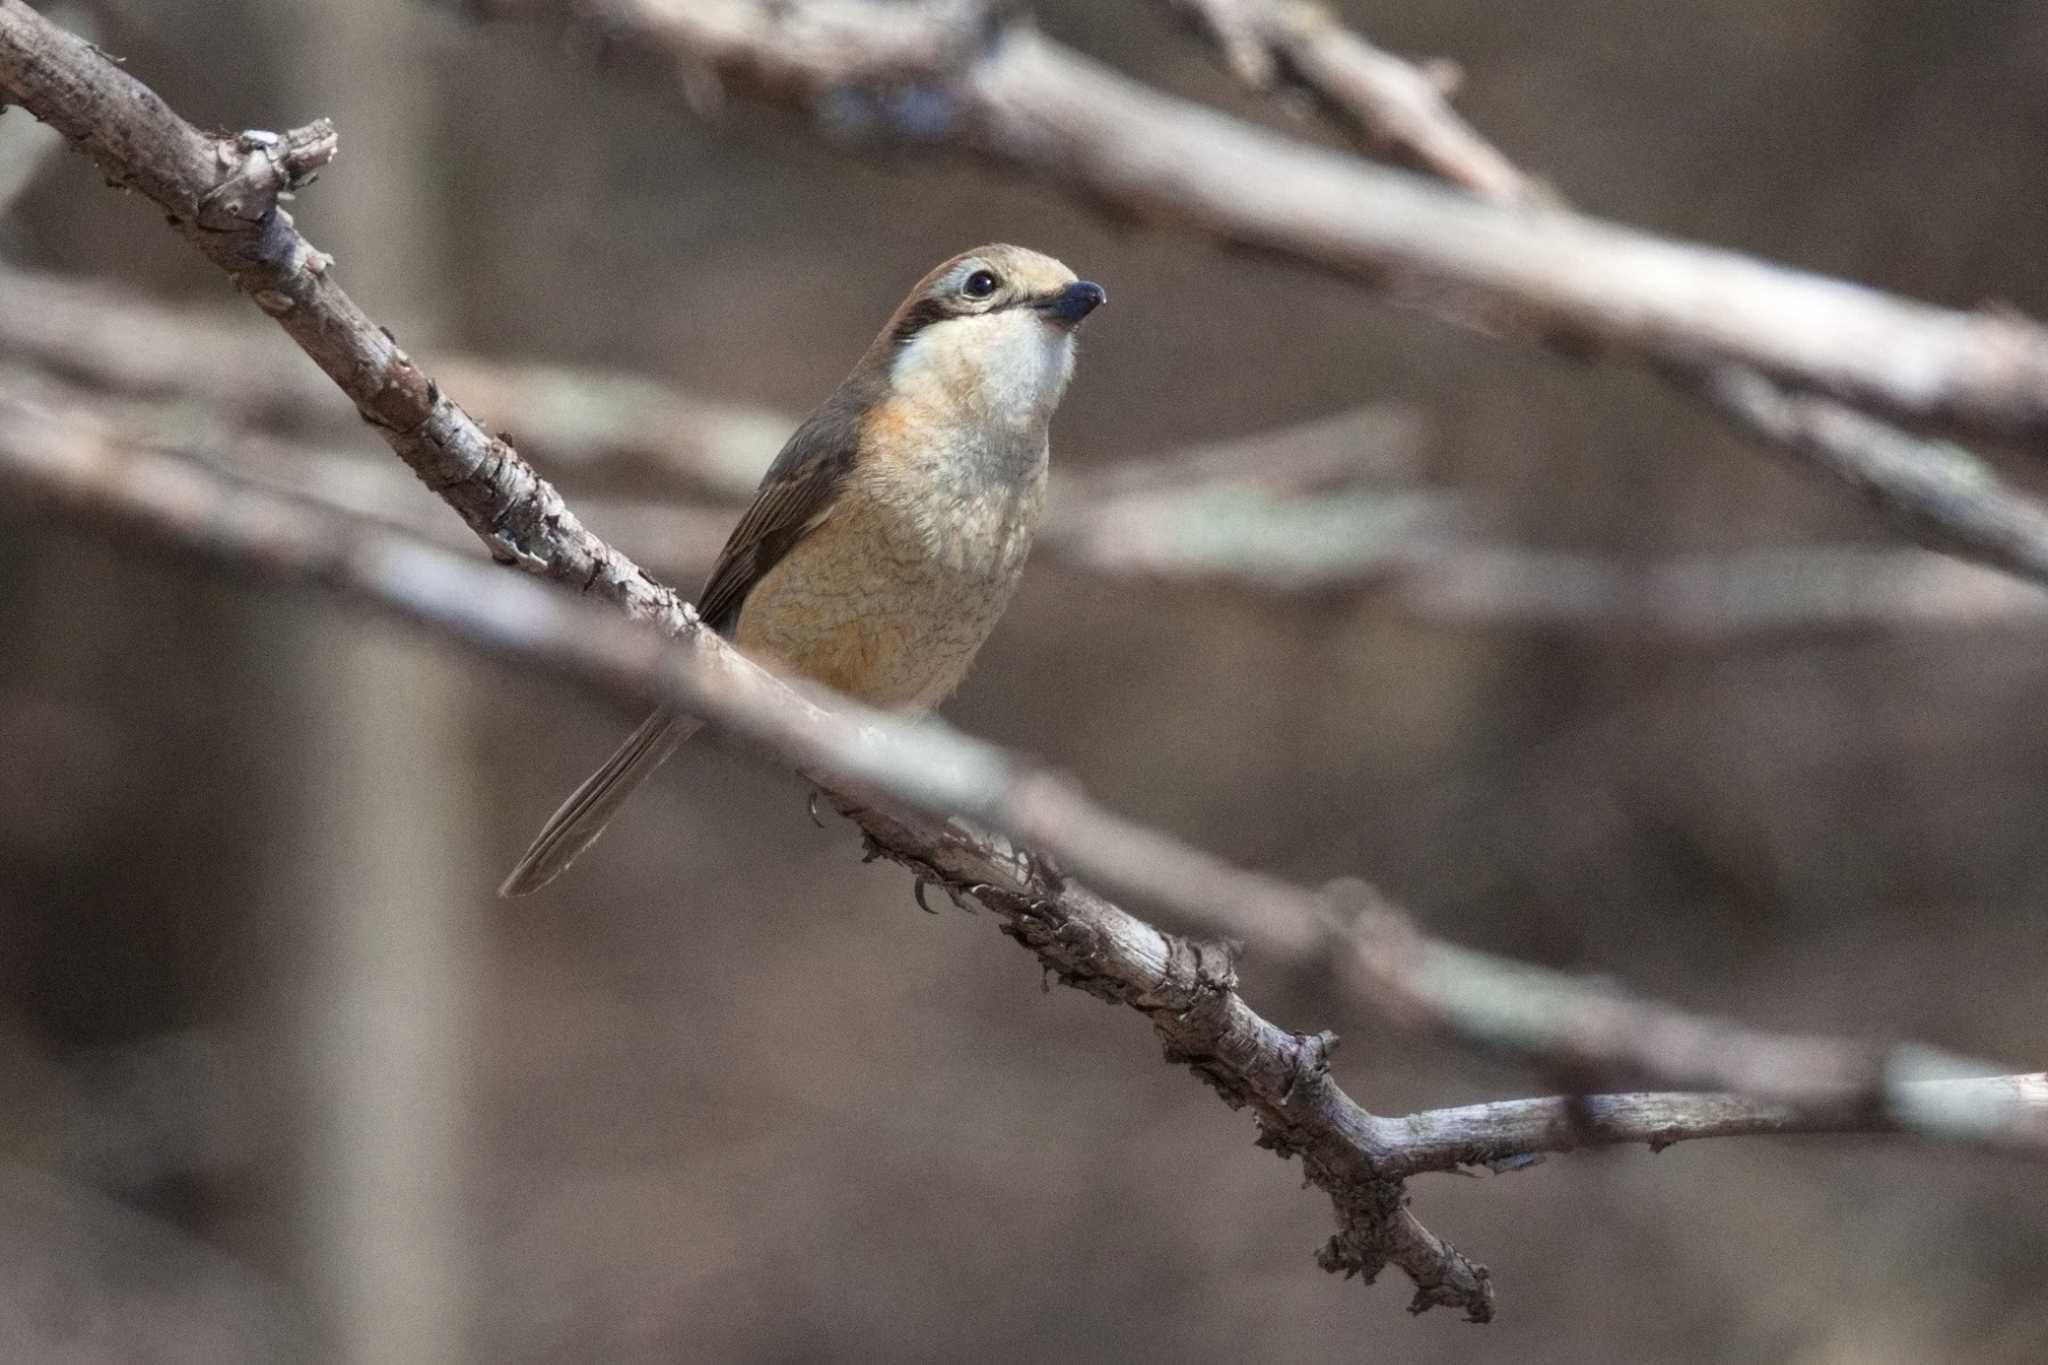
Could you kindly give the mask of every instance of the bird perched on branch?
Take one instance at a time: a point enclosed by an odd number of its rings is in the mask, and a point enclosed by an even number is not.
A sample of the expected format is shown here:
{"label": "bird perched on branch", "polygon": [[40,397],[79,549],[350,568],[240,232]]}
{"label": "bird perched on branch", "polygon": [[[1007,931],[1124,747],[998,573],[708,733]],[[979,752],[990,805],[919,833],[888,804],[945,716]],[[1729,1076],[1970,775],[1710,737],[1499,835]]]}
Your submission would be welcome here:
{"label": "bird perched on branch", "polygon": [[[1107,296],[1054,258],[1000,243],[964,253],[930,271],[899,306],[839,388],[799,426],[767,471],[752,504],[731,534],[698,600],[702,620],[769,668],[819,682],[872,706],[912,712],[933,708],[956,688],[1014,592],[1040,516],[1047,471],[1049,421],[1073,373],[1075,329]],[[505,896],[525,895],[547,884],[595,839],[626,797],[699,726],[695,720],[665,708],[657,711],[555,812],[499,890]]]}

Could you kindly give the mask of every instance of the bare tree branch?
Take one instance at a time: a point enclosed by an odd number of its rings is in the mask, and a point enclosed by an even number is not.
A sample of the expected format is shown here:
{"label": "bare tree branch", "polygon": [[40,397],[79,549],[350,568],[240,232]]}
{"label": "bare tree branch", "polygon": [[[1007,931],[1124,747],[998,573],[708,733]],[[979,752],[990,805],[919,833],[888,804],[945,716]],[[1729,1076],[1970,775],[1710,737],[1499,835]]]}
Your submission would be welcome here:
{"label": "bare tree branch", "polygon": [[[1836,401],[1793,391],[1746,366],[1663,359],[1660,369],[1757,439],[1793,454],[1854,488],[1915,538],[1935,548],[2041,583],[2048,549],[2048,509],[2008,487],[1980,460],[1956,446],[1918,439]],[[1266,89],[1281,72],[1365,133],[1367,149],[1487,199],[1510,205],[1540,202],[1549,195],[1456,115],[1425,72],[1379,50],[1347,30],[1323,6],[1289,0],[1167,0],[1172,7],[1195,15],[1242,81]]]}
{"label": "bare tree branch", "polygon": [[[1231,955],[1155,930],[1052,870],[1048,863],[943,817],[953,811],[1040,845],[1081,871],[1217,926],[1249,932],[1306,961],[1335,957],[1363,998],[1400,1025],[1434,1027],[1592,1075],[1632,1069],[1865,1114],[1870,1124],[2048,1158],[2048,1126],[2004,1107],[1931,1099],[1918,1080],[1960,1064],[1914,1048],[1885,1053],[1821,1039],[1777,1038],[1650,1006],[1549,973],[1434,942],[1356,890],[1319,896],[1232,866],[1096,808],[1060,778],[935,725],[911,726],[853,707],[829,712],[797,696],[700,628],[688,607],[584,528],[504,442],[485,436],[330,282],[322,259],[269,201],[333,153],[332,130],[207,140],[126,75],[13,0],[0,0],[0,88],[79,141],[117,178],[171,206],[176,224],[280,322],[496,553],[531,570],[598,592],[626,621],[416,542],[250,490],[230,491],[192,465],[74,431],[13,403],[0,410],[0,445],[12,470],[79,514],[344,591],[395,614],[625,694],[654,695],[719,723],[862,797],[846,803],[878,854],[993,908],[1062,980],[1144,1011],[1169,1047],[1231,1102],[1254,1107],[1266,1145],[1295,1156],[1338,1206],[1340,1229],[1320,1257],[1326,1268],[1369,1275],[1395,1263],[1417,1284],[1416,1308],[1452,1304],[1483,1321],[1493,1301],[1486,1273],[1418,1225],[1377,1163],[1394,1151],[1386,1121],[1361,1111],[1328,1076],[1329,1036],[1289,1034],[1259,1017],[1237,996]],[[632,621],[659,623],[677,637],[668,644]]]}
{"label": "bare tree branch", "polygon": [[[17,0],[0,0],[0,90],[82,146],[116,182],[141,189],[301,345],[415,471],[494,551],[519,566],[599,595],[633,620],[655,622],[695,659],[692,709],[750,733],[720,696],[772,697],[767,713],[786,707],[778,726],[836,723],[832,714],[799,702],[701,628],[688,605],[590,533],[506,442],[483,433],[327,276],[328,261],[299,236],[274,198],[333,154],[332,129],[209,140],[90,46],[49,24]],[[1233,1104],[1255,1106],[1267,1144],[1300,1158],[1337,1207],[1339,1230],[1319,1259],[1325,1268],[1372,1277],[1391,1262],[1417,1284],[1416,1307],[1456,1306],[1476,1321],[1491,1318],[1492,1291],[1484,1270],[1426,1231],[1407,1210],[1401,1185],[1374,1177],[1369,1154],[1349,1135],[1371,1122],[1326,1074],[1325,1047],[1267,1024],[1237,998],[1230,963],[1189,940],[1167,937],[1080,888],[1049,879],[1044,867],[938,821],[863,813],[868,834],[890,858],[1013,916],[1013,928],[1063,979],[1144,1010],[1167,1041],[1171,1057],[1188,1062]],[[438,603],[444,625],[530,635],[539,623],[553,624],[558,643],[604,640],[570,604],[531,588],[508,599],[515,586],[438,552],[387,536],[350,538],[261,494],[216,500],[200,475],[88,450],[59,470],[47,462],[55,435],[31,431],[23,456],[43,455],[42,474],[90,504],[119,505],[116,491],[159,493],[154,520],[188,526],[213,516],[218,545],[317,580],[351,582],[424,619],[434,587],[457,588]],[[650,636],[608,623],[615,680],[642,692],[662,657]],[[865,748],[865,732],[855,724],[840,737]]]}
{"label": "bare tree branch", "polygon": [[[169,403],[202,402],[217,418],[294,437],[353,437],[360,418],[329,378],[222,308],[168,305],[136,290],[22,271],[0,270],[0,352],[94,389]],[[795,423],[789,414],[684,391],[648,378],[617,371],[504,362],[455,354],[436,361],[442,384],[463,393],[481,421],[514,434],[555,468],[585,479],[736,501],[750,497],[765,462]]]}
{"label": "bare tree branch", "polygon": [[1510,203],[1551,203],[1550,192],[1518,169],[1453,110],[1446,97],[1456,80],[1454,69],[1441,62],[1426,70],[1390,55],[1344,27],[1324,5],[1301,0],[1168,0],[1168,4],[1211,38],[1238,79],[1255,90],[1272,90],[1283,83],[1308,92],[1344,122],[1371,156],[1444,180],[1483,198]]}
{"label": "bare tree branch", "polygon": [[[1809,1104],[1767,1103],[1729,1094],[1631,1093],[1502,1101],[1424,1112],[1386,1121],[1397,1132],[1398,1151],[1381,1167],[1411,1174],[1474,1165],[1496,1165],[1533,1154],[1642,1143],[1658,1151],[1682,1141],[1735,1136],[1865,1133],[1888,1131],[1866,1113]],[[2048,1116],[2048,1072],[2020,1075],[1921,1082],[1907,1089],[1930,1105],[1982,1109],[1987,1130],[2008,1123],[2033,1124]]]}
{"label": "bare tree branch", "polygon": [[[1617,631],[1716,646],[1746,639],[1872,628],[1961,629],[2048,624],[2048,596],[2006,575],[1922,550],[1817,544],[1647,560],[1492,543],[1433,496],[1395,488],[1338,492],[1360,474],[1403,478],[1414,438],[1404,413],[1367,409],[1251,437],[1055,477],[1042,549],[1086,572],[1233,585],[1272,592],[1369,587],[1416,621],[1468,628]],[[272,492],[309,499],[460,549],[470,534],[426,499],[402,467],[348,447],[313,414],[277,407],[300,392],[287,374],[318,383],[309,400],[329,397],[325,378],[208,315],[184,347],[175,347],[176,316],[137,300],[138,325],[120,328],[121,295],[74,285],[16,292],[0,271],[0,388],[54,410],[94,410],[118,438],[145,441]],[[630,483],[700,490],[725,500],[715,503],[581,495],[578,510],[669,580],[702,577],[721,548],[735,512],[712,449],[751,425],[655,428],[636,441],[626,416],[695,413],[719,406],[632,377],[457,359],[440,371],[483,393],[482,411],[523,413],[519,428],[550,461],[632,475]],[[66,374],[82,369],[92,389],[3,360],[17,350]],[[15,345],[30,316],[53,322],[48,345]],[[81,329],[64,306],[82,293],[98,297]],[[195,387],[181,390],[169,372],[181,354]],[[26,295],[43,308],[16,316],[3,305]],[[320,443],[271,430],[317,432]]]}
{"label": "bare tree branch", "polygon": [[[1529,628],[1614,627],[1708,640],[1859,625],[2036,621],[2048,603],[1975,572],[1910,555],[1823,549],[1781,550],[1652,565],[1493,544],[1452,528],[1443,496],[1412,491],[1422,437],[1412,413],[1375,406],[1271,432],[1055,476],[1042,548],[1092,572],[1240,583],[1273,592],[1371,583],[1388,589],[1416,618]],[[192,452],[281,491],[300,490],[445,542],[450,532],[384,467],[288,439],[251,444],[229,422],[336,440],[355,420],[325,377],[210,309],[170,307],[132,291],[0,269],[0,356],[16,355],[66,378],[168,404],[204,400],[212,448]],[[442,383],[552,467],[596,479],[733,503],[750,496],[764,457],[795,422],[789,415],[687,392],[635,375],[451,356],[436,365]],[[1960,448],[1919,440],[1820,400],[1802,399],[1731,370],[1716,390],[1784,444],[1810,443],[1813,457],[1915,527],[1918,537],[2039,582],[2048,551],[2048,517]],[[701,574],[721,543],[728,521],[699,506],[582,496],[580,508],[673,577]],[[162,430],[167,415],[157,406],[134,413],[137,426]],[[1373,487],[1343,496],[1326,495],[1364,479]],[[1228,496],[1250,485],[1261,497]]]}
{"label": "bare tree branch", "polygon": [[1730,367],[1707,380],[1707,394],[1719,406],[1836,475],[1897,518],[1917,538],[1934,547],[1985,563],[2036,583],[2048,583],[2048,508],[2008,487],[1987,465],[1963,448],[1916,440],[1843,405],[1785,392],[1754,373]]}
{"label": "bare tree branch", "polygon": [[275,320],[355,404],[359,413],[498,556],[602,598],[671,632],[693,627],[694,616],[680,598],[583,528],[555,491],[504,441],[488,434],[452,402],[332,279],[329,259],[301,236],[277,201],[312,177],[335,154],[335,129],[323,121],[281,136],[266,131],[211,138],[183,120],[149,89],[81,39],[47,22],[19,0],[0,0],[0,94],[54,127],[95,160],[113,183],[145,195],[166,211],[170,223]]}
{"label": "bare tree branch", "polygon": [[[1835,546],[1792,546],[1646,562],[1590,553],[1522,548],[1484,538],[1485,515],[1416,490],[1422,424],[1404,408],[1372,406],[1250,436],[1055,474],[1041,549],[1091,572],[1238,584],[1276,592],[1374,586],[1417,620],[1499,628],[1625,630],[1706,642],[1871,626],[1967,627],[2048,620],[2048,598],[2001,575],[1917,551]],[[136,435],[187,432],[172,448],[275,491],[309,496],[450,545],[465,534],[415,495],[415,483],[397,468],[340,445],[358,421],[322,374],[213,307],[175,307],[104,284],[0,270],[0,353],[34,368],[4,367],[8,385],[51,406],[89,406]],[[583,493],[579,511],[672,580],[705,573],[764,459],[795,423],[790,415],[683,391],[640,375],[454,356],[436,362],[441,382],[549,467],[572,470],[588,485],[649,490],[660,499]],[[1850,479],[1885,451],[1897,451],[1872,477],[1918,488],[1915,498],[2030,561],[2040,553],[2031,509],[1957,448],[1917,441],[1869,420],[1769,389],[1772,413],[1804,415],[1783,430],[1826,438]],[[1943,524],[1929,518],[1925,537],[1940,538]]]}

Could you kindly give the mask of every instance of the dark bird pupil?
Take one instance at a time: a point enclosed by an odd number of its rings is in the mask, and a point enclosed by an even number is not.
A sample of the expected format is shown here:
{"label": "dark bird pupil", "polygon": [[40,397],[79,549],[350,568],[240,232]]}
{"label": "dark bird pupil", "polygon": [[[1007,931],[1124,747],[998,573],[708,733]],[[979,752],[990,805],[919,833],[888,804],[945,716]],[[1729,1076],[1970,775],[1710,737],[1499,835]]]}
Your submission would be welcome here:
{"label": "dark bird pupil", "polygon": [[972,298],[986,298],[995,291],[997,283],[995,275],[991,272],[983,270],[972,274],[965,283],[965,293]]}

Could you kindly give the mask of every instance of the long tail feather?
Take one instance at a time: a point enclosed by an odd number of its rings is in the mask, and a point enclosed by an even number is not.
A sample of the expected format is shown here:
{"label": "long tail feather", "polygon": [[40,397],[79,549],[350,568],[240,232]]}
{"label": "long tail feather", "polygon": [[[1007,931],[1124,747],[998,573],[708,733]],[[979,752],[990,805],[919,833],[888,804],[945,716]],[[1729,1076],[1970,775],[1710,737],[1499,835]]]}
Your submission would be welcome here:
{"label": "long tail feather", "polygon": [[577,787],[547,822],[498,890],[501,897],[516,897],[534,893],[560,875],[601,833],[626,798],[700,726],[697,721],[664,707],[651,714],[598,770]]}

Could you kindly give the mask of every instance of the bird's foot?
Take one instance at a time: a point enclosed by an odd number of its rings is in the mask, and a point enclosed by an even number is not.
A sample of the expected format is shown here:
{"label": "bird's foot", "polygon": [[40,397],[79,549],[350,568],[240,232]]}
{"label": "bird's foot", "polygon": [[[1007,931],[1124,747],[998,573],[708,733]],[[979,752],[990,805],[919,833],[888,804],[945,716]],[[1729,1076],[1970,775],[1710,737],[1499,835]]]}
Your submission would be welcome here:
{"label": "bird's foot", "polygon": [[1015,852],[1017,860],[1030,882],[1043,887],[1046,891],[1057,894],[1065,888],[1066,876],[1051,853],[1027,847],[1016,847]]}
{"label": "bird's foot", "polygon": [[937,886],[943,890],[955,908],[972,914],[976,908],[972,895],[975,888],[970,887],[965,891],[943,880],[919,877],[914,879],[914,898],[919,908],[930,914],[938,914],[924,898],[927,887]]}

